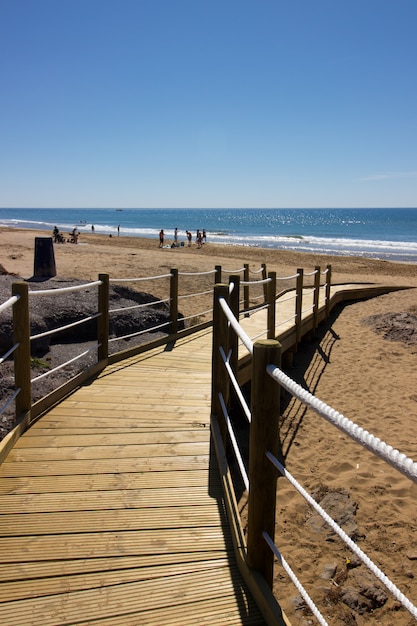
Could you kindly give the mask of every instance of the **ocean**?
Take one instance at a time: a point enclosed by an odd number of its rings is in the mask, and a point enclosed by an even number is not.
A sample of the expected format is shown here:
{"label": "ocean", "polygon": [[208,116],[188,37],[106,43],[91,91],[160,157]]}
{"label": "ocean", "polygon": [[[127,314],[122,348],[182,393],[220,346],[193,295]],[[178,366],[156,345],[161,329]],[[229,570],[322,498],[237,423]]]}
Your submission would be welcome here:
{"label": "ocean", "polygon": [[0,226],[31,229],[52,230],[55,225],[63,232],[70,232],[76,225],[81,234],[92,232],[117,236],[119,226],[120,236],[134,236],[158,239],[159,230],[164,229],[166,241],[173,240],[175,226],[179,231],[179,240],[186,240],[185,230],[191,230],[194,242],[197,229],[206,229],[208,242],[242,245],[325,254],[355,256],[417,263],[417,208],[373,209],[116,209],[52,209],[12,209],[2,208],[0,212]]}

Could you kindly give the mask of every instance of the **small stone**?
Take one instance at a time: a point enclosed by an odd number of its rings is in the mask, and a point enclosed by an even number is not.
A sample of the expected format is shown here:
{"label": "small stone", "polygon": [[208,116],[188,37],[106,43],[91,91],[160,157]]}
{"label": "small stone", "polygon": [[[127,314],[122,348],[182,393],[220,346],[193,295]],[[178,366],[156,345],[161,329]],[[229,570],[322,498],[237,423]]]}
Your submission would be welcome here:
{"label": "small stone", "polygon": [[332,563],[330,564],[326,564],[323,569],[322,573],[320,574],[320,578],[326,580],[331,580],[335,576],[337,569],[337,565],[336,563]]}

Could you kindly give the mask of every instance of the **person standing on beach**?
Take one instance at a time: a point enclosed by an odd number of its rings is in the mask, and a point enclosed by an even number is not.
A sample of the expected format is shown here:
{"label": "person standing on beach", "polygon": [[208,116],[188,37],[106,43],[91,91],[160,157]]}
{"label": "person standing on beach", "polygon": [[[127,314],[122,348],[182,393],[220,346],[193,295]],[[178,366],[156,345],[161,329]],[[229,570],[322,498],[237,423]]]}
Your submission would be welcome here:
{"label": "person standing on beach", "polygon": [[174,241],[176,245],[178,241],[178,228],[176,227],[174,231]]}
{"label": "person standing on beach", "polygon": [[162,248],[164,244],[164,232],[161,228],[159,235],[159,247]]}
{"label": "person standing on beach", "polygon": [[118,225],[117,228],[118,238],[120,235],[120,225]]}
{"label": "person standing on beach", "polygon": [[188,247],[192,247],[191,246],[192,235],[190,231],[186,230],[186,232],[188,243]]}

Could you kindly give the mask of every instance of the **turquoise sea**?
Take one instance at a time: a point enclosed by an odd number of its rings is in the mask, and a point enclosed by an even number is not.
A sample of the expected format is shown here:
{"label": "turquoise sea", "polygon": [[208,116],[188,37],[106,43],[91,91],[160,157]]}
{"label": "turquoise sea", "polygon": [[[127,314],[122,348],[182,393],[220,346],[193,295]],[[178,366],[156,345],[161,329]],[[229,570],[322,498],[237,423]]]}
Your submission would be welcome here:
{"label": "turquoise sea", "polygon": [[400,261],[417,262],[417,208],[373,209],[163,209],[73,209],[33,208],[12,209],[2,208],[0,212],[0,226],[51,230],[55,226],[67,233],[77,226],[81,234],[92,232],[92,225],[96,233],[117,236],[117,227],[120,226],[120,236],[148,237],[157,240],[160,229],[164,229],[167,241],[172,240],[175,226],[179,228],[179,239],[185,241],[187,228],[193,233],[193,241],[197,229],[206,229],[207,241],[231,245],[236,244],[252,246],[328,254],[349,255]]}

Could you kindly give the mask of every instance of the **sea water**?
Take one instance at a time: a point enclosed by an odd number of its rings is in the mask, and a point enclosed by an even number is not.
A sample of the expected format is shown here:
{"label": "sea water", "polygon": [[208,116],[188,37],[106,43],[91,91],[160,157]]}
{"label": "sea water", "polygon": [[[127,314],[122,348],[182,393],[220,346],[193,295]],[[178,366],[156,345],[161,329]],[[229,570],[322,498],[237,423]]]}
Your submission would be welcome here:
{"label": "sea water", "polygon": [[76,226],[81,234],[94,232],[100,234],[154,238],[157,242],[159,230],[164,229],[166,241],[173,240],[175,226],[179,232],[179,240],[186,240],[186,229],[192,232],[194,242],[197,229],[206,229],[208,243],[235,244],[325,254],[359,256],[400,261],[417,262],[417,209],[410,208],[380,209],[225,209],[84,209],[80,208],[54,209],[12,209],[2,208],[0,212],[0,226],[33,229],[52,230],[55,225],[62,231],[68,233]]}

